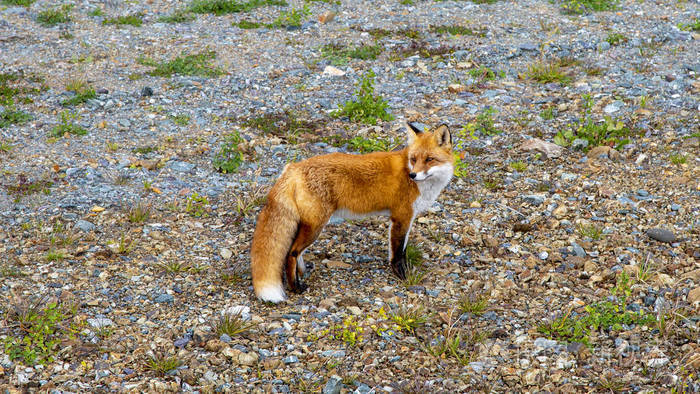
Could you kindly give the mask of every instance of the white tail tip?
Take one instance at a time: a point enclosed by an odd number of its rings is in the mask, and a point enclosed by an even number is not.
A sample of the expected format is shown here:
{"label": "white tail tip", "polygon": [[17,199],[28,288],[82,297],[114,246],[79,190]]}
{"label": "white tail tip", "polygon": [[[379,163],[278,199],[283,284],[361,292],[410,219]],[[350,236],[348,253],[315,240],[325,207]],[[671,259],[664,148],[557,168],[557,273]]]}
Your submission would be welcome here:
{"label": "white tail tip", "polygon": [[276,303],[282,302],[286,299],[284,289],[280,286],[271,285],[273,286],[268,286],[262,287],[258,292],[257,290],[257,295],[262,301]]}

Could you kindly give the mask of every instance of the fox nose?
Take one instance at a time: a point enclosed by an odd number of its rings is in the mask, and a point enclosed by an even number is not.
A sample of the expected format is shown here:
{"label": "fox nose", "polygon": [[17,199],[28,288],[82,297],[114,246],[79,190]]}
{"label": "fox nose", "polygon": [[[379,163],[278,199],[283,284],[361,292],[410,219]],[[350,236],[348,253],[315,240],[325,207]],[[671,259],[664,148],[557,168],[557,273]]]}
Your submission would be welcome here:
{"label": "fox nose", "polygon": [[417,174],[412,172],[410,173],[409,174],[409,175],[411,179],[415,179]]}

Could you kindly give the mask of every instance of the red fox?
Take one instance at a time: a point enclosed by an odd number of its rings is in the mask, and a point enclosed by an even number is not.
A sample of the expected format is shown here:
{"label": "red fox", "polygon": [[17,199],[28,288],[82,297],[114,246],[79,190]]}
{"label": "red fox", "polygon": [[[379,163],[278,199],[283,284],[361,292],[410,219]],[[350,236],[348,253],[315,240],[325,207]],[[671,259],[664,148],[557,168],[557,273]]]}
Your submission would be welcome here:
{"label": "red fox", "polygon": [[370,153],[362,155],[335,153],[313,157],[296,163],[288,164],[268,194],[267,201],[258,218],[250,252],[253,285],[256,296],[264,301],[276,303],[285,300],[284,277],[291,291],[301,293],[308,287],[301,281],[306,268],[302,256],[304,251],[317,237],[326,223],[333,217],[356,218],[382,214],[390,216],[390,263],[394,274],[404,280],[407,268],[405,253],[408,236],[414,217],[430,207],[450,180],[454,170],[451,135],[446,125],[441,125],[433,131],[422,132],[409,122],[407,126],[407,147],[399,151]]}

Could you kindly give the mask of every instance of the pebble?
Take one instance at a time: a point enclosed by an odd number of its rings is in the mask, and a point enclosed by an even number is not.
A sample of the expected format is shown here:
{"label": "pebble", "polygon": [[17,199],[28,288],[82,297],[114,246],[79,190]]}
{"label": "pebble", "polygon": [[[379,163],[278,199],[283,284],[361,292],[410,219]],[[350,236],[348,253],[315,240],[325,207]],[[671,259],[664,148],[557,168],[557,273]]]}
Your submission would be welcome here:
{"label": "pebble", "polygon": [[114,325],[114,323],[111,319],[107,318],[90,318],[92,319],[87,319],[87,322],[90,327],[98,329]]}
{"label": "pebble", "polygon": [[76,223],[76,227],[82,231],[83,232],[88,233],[94,231],[96,227],[94,224],[88,221],[84,220],[78,220]]}
{"label": "pebble", "polygon": [[153,89],[150,87],[146,86],[144,87],[143,87],[140,93],[142,97],[149,97],[153,95],[154,93]]}
{"label": "pebble", "polygon": [[323,389],[322,393],[325,394],[340,394],[341,390],[343,387],[342,380],[339,376],[333,375],[327,382]]}
{"label": "pebble", "polygon": [[571,148],[574,150],[582,150],[586,148],[589,144],[588,140],[577,138],[571,143]]}
{"label": "pebble", "polygon": [[537,338],[534,342],[534,346],[546,349],[550,349],[556,347],[558,343],[556,340],[552,340],[544,338]]}
{"label": "pebble", "polygon": [[525,195],[521,197],[524,201],[532,205],[538,206],[545,202],[545,196],[543,195],[534,194],[532,195]]}
{"label": "pebble", "polygon": [[154,302],[159,303],[173,303],[174,301],[174,296],[167,294],[160,294],[154,298]]}
{"label": "pebble", "polygon": [[292,355],[285,357],[283,360],[284,363],[287,364],[297,363],[299,361],[297,357],[293,355]]}
{"label": "pebble", "polygon": [[660,242],[672,243],[676,240],[676,236],[670,231],[665,229],[659,228],[651,228],[646,231],[647,236],[651,238]]}

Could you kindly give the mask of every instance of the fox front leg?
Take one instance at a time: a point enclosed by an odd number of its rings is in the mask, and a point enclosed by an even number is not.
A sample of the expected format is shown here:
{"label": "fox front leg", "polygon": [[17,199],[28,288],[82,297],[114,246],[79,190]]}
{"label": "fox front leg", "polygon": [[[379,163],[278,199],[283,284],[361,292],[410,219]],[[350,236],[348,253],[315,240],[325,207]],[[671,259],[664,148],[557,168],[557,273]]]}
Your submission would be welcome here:
{"label": "fox front leg", "polygon": [[408,233],[411,225],[411,220],[400,220],[402,219],[392,217],[391,233],[390,237],[391,249],[391,268],[395,275],[402,280],[405,280],[408,269],[405,252]]}

